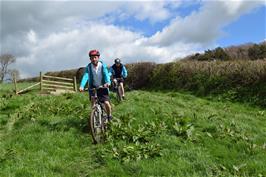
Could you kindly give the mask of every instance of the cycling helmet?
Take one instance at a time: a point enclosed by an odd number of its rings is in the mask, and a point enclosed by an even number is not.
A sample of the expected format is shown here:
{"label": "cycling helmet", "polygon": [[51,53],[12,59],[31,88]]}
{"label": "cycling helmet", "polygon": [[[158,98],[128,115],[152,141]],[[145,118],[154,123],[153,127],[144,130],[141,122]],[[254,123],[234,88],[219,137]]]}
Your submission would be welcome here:
{"label": "cycling helmet", "polygon": [[91,50],[89,53],[90,58],[92,56],[100,56],[100,54],[98,50]]}
{"label": "cycling helmet", "polygon": [[118,58],[117,58],[114,60],[115,64],[120,64],[121,62],[122,61]]}

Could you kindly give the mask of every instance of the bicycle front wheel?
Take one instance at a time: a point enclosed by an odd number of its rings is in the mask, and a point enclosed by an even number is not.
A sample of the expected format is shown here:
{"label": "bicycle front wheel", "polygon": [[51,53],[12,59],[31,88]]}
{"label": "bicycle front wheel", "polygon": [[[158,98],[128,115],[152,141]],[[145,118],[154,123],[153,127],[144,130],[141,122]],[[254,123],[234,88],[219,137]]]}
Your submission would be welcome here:
{"label": "bicycle front wheel", "polygon": [[92,111],[90,116],[90,120],[89,122],[92,136],[94,143],[99,143],[103,141],[104,139],[104,131],[105,131],[103,118],[102,117],[101,109],[100,109],[96,106]]}

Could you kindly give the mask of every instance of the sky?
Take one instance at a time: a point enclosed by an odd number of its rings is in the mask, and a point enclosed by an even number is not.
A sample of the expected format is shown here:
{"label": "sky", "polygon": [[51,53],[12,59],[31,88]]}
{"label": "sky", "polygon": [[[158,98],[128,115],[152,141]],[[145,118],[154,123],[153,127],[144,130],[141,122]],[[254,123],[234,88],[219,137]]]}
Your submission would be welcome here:
{"label": "sky", "polygon": [[145,0],[115,1],[111,0],[99,1],[93,1],[85,0],[81,1],[67,0],[54,1],[50,0],[44,1],[6,0],[0,0],[0,30],[1,36],[0,51],[1,55],[8,53],[16,56],[16,63],[10,66],[19,70],[21,78],[38,76],[40,71],[44,72],[78,68],[86,66],[89,62],[88,51],[94,49],[99,50],[101,54],[100,59],[108,65],[112,65],[115,58],[121,58],[123,64],[148,61],[159,63],[166,63],[199,52],[203,52],[208,49],[213,49],[219,46],[226,47],[248,43],[259,43],[266,40],[266,0],[260,0],[171,0]]}

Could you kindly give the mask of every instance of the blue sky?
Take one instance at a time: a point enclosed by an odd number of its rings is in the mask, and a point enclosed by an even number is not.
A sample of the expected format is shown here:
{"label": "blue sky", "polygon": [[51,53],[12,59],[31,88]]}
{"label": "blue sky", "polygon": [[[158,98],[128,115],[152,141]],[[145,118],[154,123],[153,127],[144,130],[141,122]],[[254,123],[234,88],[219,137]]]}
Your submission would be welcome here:
{"label": "blue sky", "polygon": [[243,44],[248,42],[259,43],[266,39],[266,10],[265,6],[262,6],[252,12],[242,16],[234,22],[230,24],[224,28],[225,36],[220,38],[217,43],[222,47],[226,47],[232,45],[236,45]]}
{"label": "blue sky", "polygon": [[[259,43],[266,39],[266,6],[259,6],[253,11],[248,13],[241,16],[237,19],[223,28],[222,30],[224,34],[220,36],[221,37],[217,39],[216,46],[227,47],[233,45],[239,45],[247,43]],[[115,25],[124,27],[134,31],[139,32],[146,36],[146,37],[150,37],[158,31],[162,31],[165,26],[169,25],[171,18],[156,23],[152,23],[147,19],[141,21],[133,17],[129,17],[128,19],[124,20],[117,19],[112,23]],[[191,3],[181,7],[177,9],[170,9],[172,18],[176,15],[183,17],[189,16],[193,11],[198,11],[201,6],[200,1],[195,3]],[[105,15],[109,16],[110,14]]]}
{"label": "blue sky", "polygon": [[114,58],[122,58],[123,63],[131,63],[145,61],[160,63],[165,63],[199,52],[203,52],[208,49],[212,49],[219,46],[224,47],[252,42],[259,43],[266,39],[265,34],[265,18],[266,5],[265,0],[203,0],[187,1],[183,0],[173,1],[162,0],[148,1],[135,0],[127,1],[114,1],[110,0],[100,1],[85,0],[81,1],[65,0],[55,1],[49,0],[45,1],[13,0],[6,1],[0,0],[1,22],[0,28],[1,34],[0,53],[12,53],[17,59],[15,66],[20,72],[22,77],[36,76],[40,72],[53,71],[76,68],[86,65],[89,61],[87,52],[92,49],[98,49],[101,53],[101,59],[109,65],[113,63]]}
{"label": "blue sky", "polygon": [[[166,6],[170,12],[172,18],[165,19],[164,21],[159,21],[155,23],[156,22],[150,22],[149,19],[141,20],[136,19],[134,16],[130,16],[128,19],[124,20],[116,19],[117,20],[112,23],[115,25],[126,27],[136,31],[136,32],[140,32],[144,34],[146,37],[150,37],[158,31],[161,31],[165,26],[169,25],[169,24],[172,19],[173,18],[178,15],[178,16],[185,17],[189,15],[194,11],[197,11],[200,7],[200,1],[190,2],[192,1],[186,1],[189,3],[184,4],[181,6],[177,8],[173,8],[170,4]],[[155,12],[153,13],[156,13],[156,9],[154,10]],[[109,15],[108,13],[107,17]]]}

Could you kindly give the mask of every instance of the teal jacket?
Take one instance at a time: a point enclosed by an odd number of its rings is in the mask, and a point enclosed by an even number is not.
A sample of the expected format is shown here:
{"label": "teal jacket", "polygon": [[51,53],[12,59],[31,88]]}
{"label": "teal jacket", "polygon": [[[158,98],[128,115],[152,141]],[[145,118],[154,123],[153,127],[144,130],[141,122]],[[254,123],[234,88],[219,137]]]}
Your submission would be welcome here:
{"label": "teal jacket", "polygon": [[122,78],[120,77],[126,78],[128,74],[127,71],[126,67],[122,64],[121,63],[122,71],[121,69],[120,74],[115,64],[114,64],[110,67],[109,72],[111,75],[112,76],[115,78]]}
{"label": "teal jacket", "polygon": [[[84,89],[85,86],[88,81],[90,88],[94,87],[93,86],[93,77],[91,69],[91,63],[89,63],[86,68],[85,73],[83,75],[80,85],[80,87]],[[98,61],[102,63],[102,76],[103,74],[102,81],[102,85],[106,84],[106,83],[110,84],[111,83],[110,78],[110,77],[107,66],[101,61]]]}

